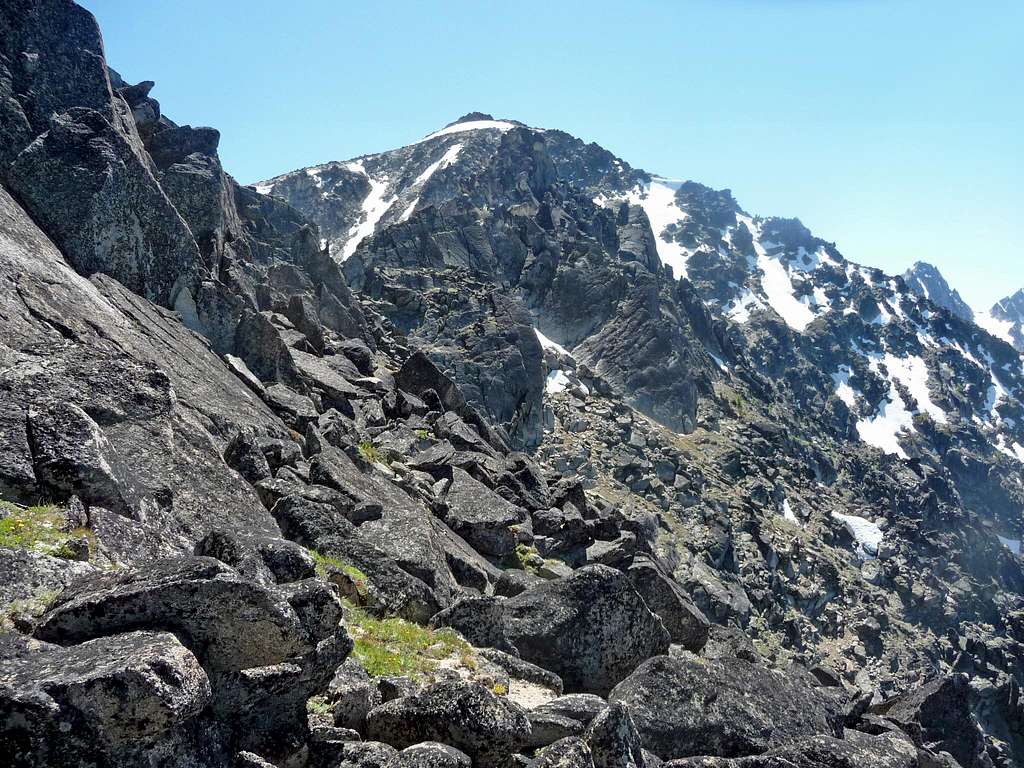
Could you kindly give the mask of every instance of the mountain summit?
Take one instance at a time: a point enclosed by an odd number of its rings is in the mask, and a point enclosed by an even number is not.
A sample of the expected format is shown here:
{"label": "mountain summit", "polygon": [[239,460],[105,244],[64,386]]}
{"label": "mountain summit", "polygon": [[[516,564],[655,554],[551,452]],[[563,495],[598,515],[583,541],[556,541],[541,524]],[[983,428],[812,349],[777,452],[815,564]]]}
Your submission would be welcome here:
{"label": "mountain summit", "polygon": [[128,83],[108,66],[96,20],[70,0],[11,0],[0,6],[0,642],[0,746],[10,766],[229,768],[612,766],[863,766],[1009,768],[1024,765],[1024,479],[1024,359],[1017,348],[1024,293],[993,307],[991,323],[956,310],[956,293],[923,264],[902,278],[853,262],[799,221],[747,213],[729,191],[650,173],[567,133],[473,112],[403,148],[317,165],[243,187],[220,164],[217,130],[171,121],[147,81]]}

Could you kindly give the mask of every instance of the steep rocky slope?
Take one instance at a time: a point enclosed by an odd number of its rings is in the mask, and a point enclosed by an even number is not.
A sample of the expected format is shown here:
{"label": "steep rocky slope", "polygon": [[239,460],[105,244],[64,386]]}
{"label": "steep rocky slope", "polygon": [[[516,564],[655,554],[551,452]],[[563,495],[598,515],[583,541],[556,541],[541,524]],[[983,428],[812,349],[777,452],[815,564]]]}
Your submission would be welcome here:
{"label": "steep rocky slope", "polygon": [[15,766],[547,766],[766,765],[1016,766],[1021,759],[1021,459],[1022,359],[1010,345],[882,273],[851,263],[795,221],[750,217],[727,193],[653,176],[567,134],[474,113],[410,146],[240,187],[220,166],[215,129],[175,125],[152,96],[153,83],[126,84],[107,65],[94,19],[67,0],[16,0],[0,8],[0,436],[0,751]]}

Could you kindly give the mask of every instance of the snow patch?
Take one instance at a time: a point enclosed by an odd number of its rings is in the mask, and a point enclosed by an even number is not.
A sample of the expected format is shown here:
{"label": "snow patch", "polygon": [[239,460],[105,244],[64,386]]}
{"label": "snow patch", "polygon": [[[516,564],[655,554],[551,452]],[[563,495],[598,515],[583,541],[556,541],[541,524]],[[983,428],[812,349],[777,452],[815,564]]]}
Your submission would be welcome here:
{"label": "snow patch", "polygon": [[547,377],[545,385],[545,391],[549,394],[557,394],[563,392],[571,383],[565,373],[561,369],[551,370]]}
{"label": "snow patch", "polygon": [[493,120],[476,120],[458,123],[446,127],[429,135],[413,144],[417,144],[446,135],[471,131],[486,130],[490,129],[497,130],[504,132],[516,127],[516,124],[507,121]]}
{"label": "snow patch", "polygon": [[[463,143],[456,143],[447,150],[442,157],[427,167],[413,182],[411,186],[416,187],[423,185],[440,169],[451,165],[457,158],[463,147]],[[399,221],[405,222],[412,216],[419,201],[418,195],[407,207],[399,218]]]}
{"label": "snow patch", "polygon": [[441,158],[430,165],[417,177],[413,183],[414,186],[419,186],[429,180],[436,171],[443,167],[446,167],[456,160],[464,145],[460,142],[454,144],[443,154]]}
{"label": "snow patch", "polygon": [[678,242],[663,238],[662,234],[668,226],[686,218],[686,213],[679,208],[675,201],[675,194],[683,182],[659,177],[652,177],[651,183],[633,190],[627,197],[628,201],[643,208],[650,222],[651,228],[655,236],[656,247],[660,261],[672,267],[674,276],[678,278],[687,276],[687,264],[690,253]]}
{"label": "snow patch", "polygon": [[855,406],[856,392],[848,383],[852,372],[848,366],[842,365],[836,372],[831,375],[835,386],[835,395],[851,409]]}
{"label": "snow patch", "polygon": [[888,396],[881,404],[875,416],[857,421],[856,428],[861,440],[880,449],[885,453],[895,455],[903,459],[909,458],[899,444],[898,436],[903,430],[914,431],[912,414],[907,409],[895,388],[891,384]]}
{"label": "snow patch", "polygon": [[1019,556],[1021,555],[1021,539],[1014,539],[1006,538],[997,534],[997,537],[1002,545],[1011,551],[1014,555]]}
{"label": "snow patch", "polygon": [[760,299],[750,291],[746,290],[727,311],[726,314],[735,321],[741,323],[746,323],[750,318],[751,310],[762,306]]}
{"label": "snow patch", "polygon": [[[928,367],[920,356],[911,355],[901,359],[887,352],[882,361],[885,365],[890,375],[890,379],[895,378],[903,384],[918,403],[919,409],[929,414],[937,423],[946,424],[948,420],[943,410],[931,400],[928,385]],[[877,356],[871,356],[871,368],[877,372]]]}
{"label": "snow patch", "polygon": [[571,355],[564,347],[553,341],[542,333],[539,329],[534,328],[535,333],[543,349],[552,349],[557,352],[571,357]]}
{"label": "snow patch", "polygon": [[271,194],[275,183],[270,183],[268,184],[259,184],[255,186],[255,189],[258,194],[265,196]]}
{"label": "snow patch", "polygon": [[974,319],[975,324],[987,331],[992,335],[1012,345],[1013,341],[1011,333],[1014,323],[1009,320],[1002,320],[994,317],[988,312],[974,312]]}
{"label": "snow patch", "polygon": [[762,287],[769,303],[790,327],[801,332],[815,317],[814,313],[809,307],[794,296],[792,283],[784,265],[778,260],[769,256],[761,250],[756,263],[762,272]]}
{"label": "snow patch", "polygon": [[858,544],[858,554],[865,559],[874,559],[877,555],[878,549],[883,539],[883,533],[880,527],[872,521],[858,516],[848,515],[834,511],[830,514],[845,525]]}
{"label": "snow patch", "polygon": [[787,498],[783,502],[783,518],[796,525],[800,526],[800,522],[793,511]]}

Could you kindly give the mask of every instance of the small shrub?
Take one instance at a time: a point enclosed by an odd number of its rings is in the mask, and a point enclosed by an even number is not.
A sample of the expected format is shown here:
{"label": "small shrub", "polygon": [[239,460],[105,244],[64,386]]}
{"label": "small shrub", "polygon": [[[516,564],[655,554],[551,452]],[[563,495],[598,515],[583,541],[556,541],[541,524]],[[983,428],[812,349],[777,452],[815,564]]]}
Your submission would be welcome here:
{"label": "small shrub", "polygon": [[534,572],[544,563],[544,559],[540,555],[536,547],[520,543],[516,545],[515,556],[521,569]]}
{"label": "small shrub", "polygon": [[370,441],[361,441],[358,445],[358,450],[361,456],[366,460],[372,463],[377,463],[386,464],[387,462],[383,453]]}
{"label": "small shrub", "polygon": [[509,692],[509,686],[503,683],[495,683],[493,687],[493,693],[499,696],[507,696]]}
{"label": "small shrub", "polygon": [[430,438],[430,433],[425,429],[421,428],[415,430],[416,437],[422,440],[426,440]]}

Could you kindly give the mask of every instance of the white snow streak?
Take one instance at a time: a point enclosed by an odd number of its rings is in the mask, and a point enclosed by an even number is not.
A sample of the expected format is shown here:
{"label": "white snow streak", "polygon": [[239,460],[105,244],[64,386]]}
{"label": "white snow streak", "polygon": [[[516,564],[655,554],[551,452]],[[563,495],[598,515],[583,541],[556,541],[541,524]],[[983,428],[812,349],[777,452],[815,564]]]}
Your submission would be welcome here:
{"label": "white snow streak", "polygon": [[493,129],[499,130],[503,132],[518,126],[513,123],[505,121],[493,120],[477,120],[463,122],[448,126],[427,136],[415,143],[421,143],[442,136],[470,131]]}
{"label": "white snow streak", "polygon": [[783,518],[796,525],[800,525],[800,522],[793,511],[787,498],[783,502]]}
{"label": "white snow streak", "polygon": [[762,286],[769,303],[790,327],[801,332],[815,317],[813,311],[805,304],[795,298],[791,280],[783,264],[778,260],[768,256],[761,249],[757,261],[758,267],[763,271]]}
{"label": "white snow streak", "polygon": [[386,200],[384,196],[387,190],[387,177],[380,180],[375,180],[367,174],[361,163],[356,162],[348,164],[349,170],[366,175],[371,188],[367,196],[362,203],[362,219],[351,226],[342,251],[342,261],[348,259],[355,251],[360,243],[364,238],[373,234],[377,223],[397,199],[396,195]]}
{"label": "white snow streak", "polygon": [[[931,400],[928,385],[928,369],[923,359],[918,356],[911,355],[901,359],[887,352],[885,356],[881,361],[885,364],[891,378],[897,379],[906,387],[917,402],[920,409],[929,414],[936,422],[944,424],[948,421],[944,411]],[[877,357],[873,355],[870,364],[873,370],[877,370]]]}
{"label": "white snow streak", "polygon": [[844,365],[831,375],[835,386],[835,395],[851,409],[855,406],[856,391],[849,384],[849,379],[852,372],[849,367]]}
{"label": "white snow streak", "polygon": [[[427,167],[413,182],[410,188],[418,187],[424,184],[440,169],[448,166],[455,161],[463,147],[463,143],[456,143],[447,150],[442,157]],[[408,206],[400,217],[399,221],[405,221],[409,219],[414,212],[419,200],[418,195]]]}

